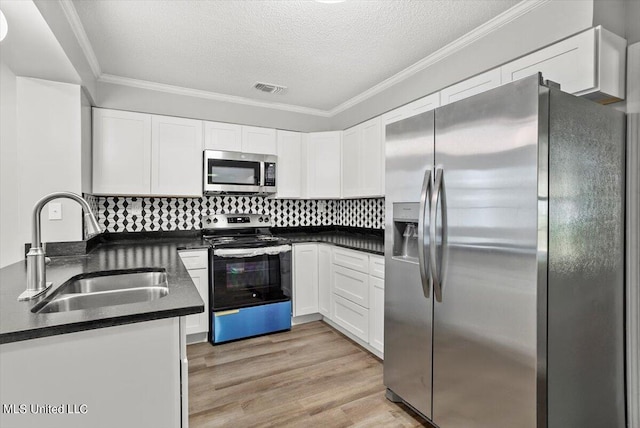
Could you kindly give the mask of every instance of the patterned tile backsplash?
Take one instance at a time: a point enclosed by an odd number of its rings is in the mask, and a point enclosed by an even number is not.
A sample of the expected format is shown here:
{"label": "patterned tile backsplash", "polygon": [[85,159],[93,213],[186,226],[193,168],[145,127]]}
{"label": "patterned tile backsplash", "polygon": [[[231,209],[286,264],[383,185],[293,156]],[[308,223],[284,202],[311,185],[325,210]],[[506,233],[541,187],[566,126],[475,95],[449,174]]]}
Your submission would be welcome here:
{"label": "patterned tile backsplash", "polygon": [[[110,197],[85,195],[100,224],[109,232],[162,231],[199,229],[201,216],[223,213],[254,213],[271,215],[277,227],[314,226],[344,226],[380,229],[384,228],[384,198],[340,200],[304,200],[274,199],[257,196],[205,196],[200,198],[126,197]],[[133,215],[130,211],[131,204],[134,200],[143,202],[141,215]]]}

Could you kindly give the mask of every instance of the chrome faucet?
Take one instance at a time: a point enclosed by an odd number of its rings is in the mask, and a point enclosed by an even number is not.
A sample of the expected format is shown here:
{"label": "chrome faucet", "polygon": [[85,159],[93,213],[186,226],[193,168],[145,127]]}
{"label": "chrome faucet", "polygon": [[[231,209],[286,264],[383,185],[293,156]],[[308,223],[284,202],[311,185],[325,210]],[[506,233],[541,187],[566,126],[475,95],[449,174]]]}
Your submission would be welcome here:
{"label": "chrome faucet", "polygon": [[88,237],[102,232],[102,231],[86,200],[74,193],[70,192],[55,192],[41,198],[33,207],[32,230],[32,236],[31,247],[27,255],[27,288],[18,298],[19,301],[30,300],[45,292],[53,283],[46,281],[45,252],[42,247],[41,236],[41,211],[46,204],[54,199],[65,198],[73,200],[79,203],[84,211],[85,223]]}

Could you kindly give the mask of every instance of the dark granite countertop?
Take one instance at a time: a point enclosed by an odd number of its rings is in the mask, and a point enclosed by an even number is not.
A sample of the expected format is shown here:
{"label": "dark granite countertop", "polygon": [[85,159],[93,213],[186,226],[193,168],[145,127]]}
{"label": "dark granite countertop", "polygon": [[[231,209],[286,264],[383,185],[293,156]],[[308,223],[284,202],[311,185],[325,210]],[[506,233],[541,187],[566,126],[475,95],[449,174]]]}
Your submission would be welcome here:
{"label": "dark granite countertop", "polygon": [[[204,311],[204,304],[176,250],[186,248],[207,248],[198,234],[193,236],[178,235],[174,237],[165,236],[158,238],[141,236],[134,238],[123,235],[121,240],[110,237],[102,238],[88,254],[63,257],[53,257],[47,267],[47,281],[53,281],[53,287],[41,297],[25,302],[17,302],[17,297],[26,287],[26,262],[22,261],[0,269],[0,344],[85,330],[198,313]],[[99,271],[138,268],[143,267],[161,267],[167,270],[169,294],[153,301],[128,304],[85,310],[40,314],[31,312],[32,307],[55,290],[68,279],[78,274]]]}
{"label": "dark granite countertop", "polygon": [[[73,245],[75,251],[79,248],[87,254],[53,257],[47,267],[47,280],[54,283],[51,289],[41,297],[30,301],[18,302],[17,297],[26,287],[26,262],[22,261],[0,269],[0,344],[85,330],[198,313],[204,310],[204,304],[178,254],[178,250],[208,248],[207,244],[201,237],[200,231],[181,232],[138,232],[103,234],[81,245]],[[168,276],[169,292],[167,296],[147,302],[65,312],[40,314],[30,312],[34,305],[53,292],[68,279],[79,274],[99,271],[142,268],[145,267],[165,267]],[[380,255],[384,254],[383,231],[349,228],[321,227],[301,227],[297,228],[275,228],[274,234],[287,238],[293,243],[319,242]],[[70,248],[64,244],[54,251],[55,245],[51,244],[51,253],[60,254]]]}
{"label": "dark granite countertop", "polygon": [[349,228],[319,227],[312,228],[306,227],[304,228],[282,228],[273,230],[274,234],[288,239],[293,243],[302,243],[309,242],[326,243],[346,248],[378,255],[384,255],[384,238],[383,231],[379,230]]}

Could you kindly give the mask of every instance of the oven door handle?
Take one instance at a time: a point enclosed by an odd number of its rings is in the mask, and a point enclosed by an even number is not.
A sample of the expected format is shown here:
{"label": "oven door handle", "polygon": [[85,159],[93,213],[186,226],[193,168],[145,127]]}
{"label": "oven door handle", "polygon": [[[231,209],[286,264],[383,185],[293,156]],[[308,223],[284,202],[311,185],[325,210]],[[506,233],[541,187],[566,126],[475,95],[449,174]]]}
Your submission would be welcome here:
{"label": "oven door handle", "polygon": [[279,245],[277,246],[271,246],[251,248],[222,248],[214,249],[213,252],[214,256],[229,258],[245,258],[263,255],[276,255],[291,251],[291,245]]}

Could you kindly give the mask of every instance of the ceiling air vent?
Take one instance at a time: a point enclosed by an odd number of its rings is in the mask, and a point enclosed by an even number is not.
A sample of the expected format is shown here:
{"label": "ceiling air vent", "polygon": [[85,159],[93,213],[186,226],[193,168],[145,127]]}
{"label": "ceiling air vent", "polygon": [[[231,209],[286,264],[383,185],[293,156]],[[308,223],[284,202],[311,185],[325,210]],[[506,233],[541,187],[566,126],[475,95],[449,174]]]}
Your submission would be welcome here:
{"label": "ceiling air vent", "polygon": [[261,82],[257,82],[253,87],[261,91],[269,93],[279,93],[283,92],[288,88],[285,86],[283,86],[272,84]]}

